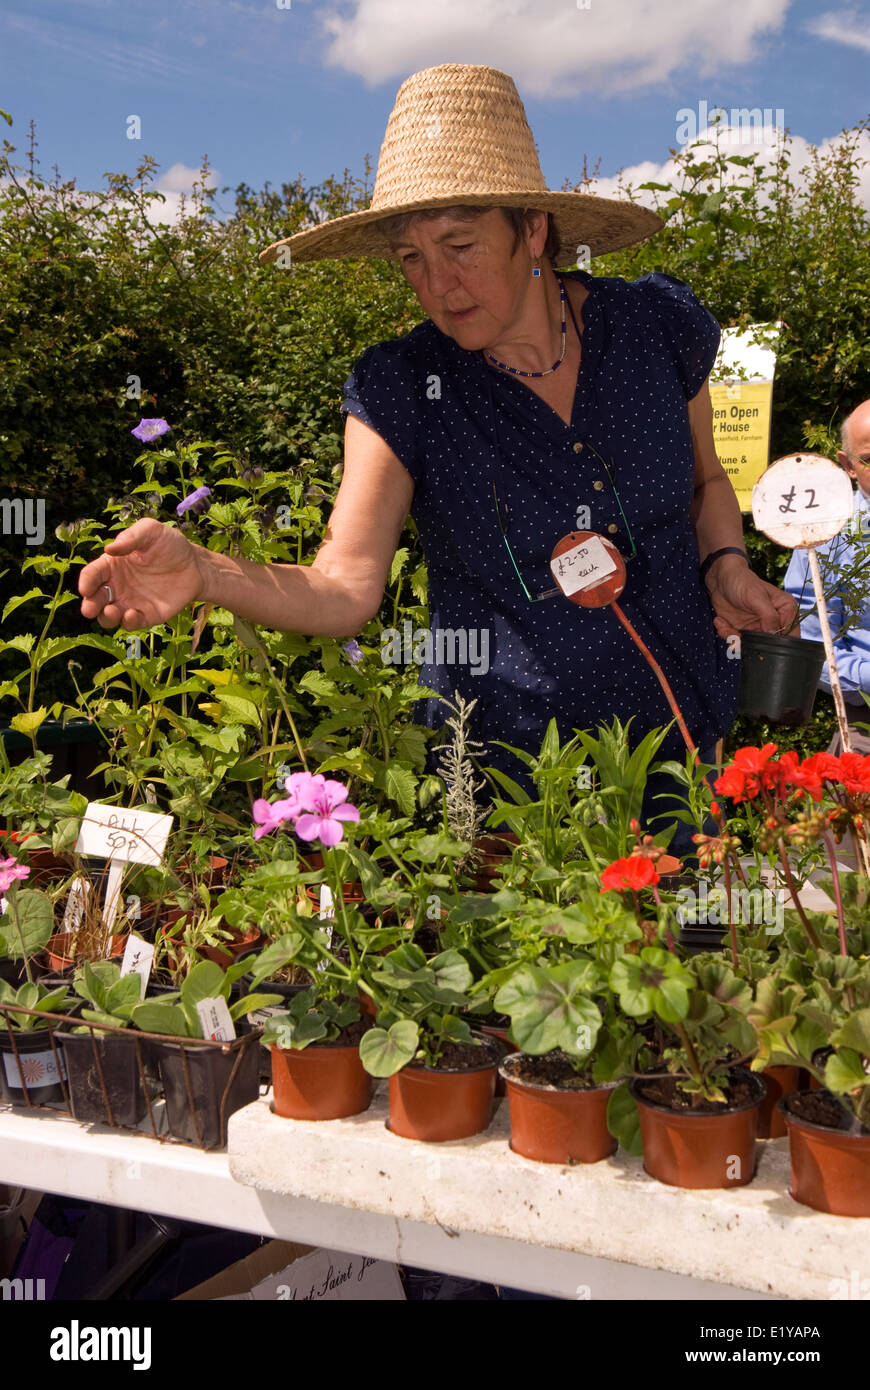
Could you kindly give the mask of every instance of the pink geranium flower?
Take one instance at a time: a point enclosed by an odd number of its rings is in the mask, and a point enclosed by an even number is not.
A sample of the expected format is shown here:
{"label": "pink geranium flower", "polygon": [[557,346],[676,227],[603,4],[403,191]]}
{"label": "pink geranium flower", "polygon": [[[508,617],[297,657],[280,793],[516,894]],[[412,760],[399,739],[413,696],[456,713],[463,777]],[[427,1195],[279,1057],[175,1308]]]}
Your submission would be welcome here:
{"label": "pink geranium flower", "polygon": [[21,864],[11,857],[0,861],[0,891],[7,891],[16,880],[26,879],[30,874],[30,868]]}
{"label": "pink geranium flower", "polygon": [[252,810],[257,827],[254,832],[254,838],[259,839],[277,829],[286,821],[295,821],[303,811],[313,811],[315,803],[315,797],[327,781],[322,775],[296,771],[284,779],[284,788],[289,793],[286,797],[271,803],[263,799],[255,801]]}
{"label": "pink geranium flower", "polygon": [[329,847],[336,845],[343,839],[342,822],[358,821],[361,815],[356,807],[346,802],[348,791],[339,781],[320,778],[321,786],[309,786],[306,795],[306,810],[297,817],[295,827],[297,835],[302,839],[310,841],[319,838],[323,845]]}
{"label": "pink geranium flower", "polygon": [[253,837],[258,840],[268,833],[280,828],[284,821],[291,819],[298,813],[298,809],[291,798],[271,803],[263,799],[256,800],[253,805],[252,813],[256,826]]}

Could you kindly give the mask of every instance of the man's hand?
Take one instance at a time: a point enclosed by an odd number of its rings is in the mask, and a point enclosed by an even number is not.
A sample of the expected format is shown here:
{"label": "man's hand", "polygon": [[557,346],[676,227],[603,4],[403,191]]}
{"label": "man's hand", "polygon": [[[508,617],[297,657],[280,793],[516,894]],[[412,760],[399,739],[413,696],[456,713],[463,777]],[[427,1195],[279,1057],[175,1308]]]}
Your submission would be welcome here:
{"label": "man's hand", "polygon": [[800,636],[800,629],[796,622],[798,607],[792,596],[771,585],[756,575],[739,556],[723,556],[713,564],[707,576],[706,582],[715,613],[714,624],[719,636],[725,638],[738,634],[742,630],[756,630]]}
{"label": "man's hand", "polygon": [[86,619],[96,618],[102,628],[110,629],[120,625],[127,630],[146,629],[169,620],[203,594],[205,577],[199,559],[209,553],[192,544],[176,529],[152,519],[142,519],[120,533],[106,548],[103,555],[82,568],[77,586],[82,597],[81,612]]}

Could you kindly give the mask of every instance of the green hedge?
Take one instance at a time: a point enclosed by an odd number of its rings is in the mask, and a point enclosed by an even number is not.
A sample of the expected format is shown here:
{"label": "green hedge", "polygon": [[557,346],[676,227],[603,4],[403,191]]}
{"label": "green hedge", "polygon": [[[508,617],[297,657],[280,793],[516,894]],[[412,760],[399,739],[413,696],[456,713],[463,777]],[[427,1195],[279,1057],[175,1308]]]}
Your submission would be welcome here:
{"label": "green hedge", "polygon": [[[49,528],[82,516],[101,517],[107,500],[126,497],[143,478],[132,466],[141,448],[128,432],[141,416],[164,416],[174,428],[169,440],[204,438],[223,442],[238,461],[286,472],[289,481],[316,481],[324,492],[325,513],[341,472],[341,384],[366,345],[405,333],[420,317],[419,307],[395,265],[380,260],[302,264],[283,270],[258,264],[257,250],[312,221],[368,206],[371,170],[307,187],[299,181],[256,192],[240,184],[231,216],[218,222],[206,162],[183,223],[157,229],[147,219],[156,164],[146,157],[134,176],[111,175],[98,195],[82,195],[71,184],[42,178],[31,147],[22,167],[7,140],[0,161],[0,496],[44,496]],[[836,423],[869,392],[867,214],[858,202],[854,149],[861,127],[856,127],[838,152],[813,157],[800,189],[783,161],[768,173],[755,155],[726,155],[702,164],[688,151],[677,156],[680,187],[659,190],[667,225],[651,242],[595,261],[595,273],[633,277],[658,268],[687,280],[724,325],[781,319],[784,325],[774,395],[773,456],[806,446],[832,450]],[[21,588],[22,539],[0,536],[0,605]],[[789,555],[751,532],[748,541],[757,571],[780,583]],[[62,699],[71,694],[60,663],[45,675],[45,696]],[[59,614],[58,633],[81,631],[76,604]],[[21,608],[4,623],[4,637],[33,625]],[[817,746],[824,726],[823,703],[807,738]],[[141,397],[130,395],[129,378],[140,378]],[[414,559],[416,541],[412,530],[404,539]]]}

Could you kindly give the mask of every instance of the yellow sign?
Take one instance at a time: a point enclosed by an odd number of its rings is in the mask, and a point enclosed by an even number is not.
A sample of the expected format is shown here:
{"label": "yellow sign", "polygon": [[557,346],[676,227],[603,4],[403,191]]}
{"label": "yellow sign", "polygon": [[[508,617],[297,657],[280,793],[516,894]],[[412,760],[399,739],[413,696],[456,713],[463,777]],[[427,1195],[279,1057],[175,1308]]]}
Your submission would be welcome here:
{"label": "yellow sign", "polygon": [[752,511],[752,489],[768,465],[773,382],[734,381],[730,384],[710,381],[710,391],[713,408],[713,432],[717,454],[737,493],[742,512]]}

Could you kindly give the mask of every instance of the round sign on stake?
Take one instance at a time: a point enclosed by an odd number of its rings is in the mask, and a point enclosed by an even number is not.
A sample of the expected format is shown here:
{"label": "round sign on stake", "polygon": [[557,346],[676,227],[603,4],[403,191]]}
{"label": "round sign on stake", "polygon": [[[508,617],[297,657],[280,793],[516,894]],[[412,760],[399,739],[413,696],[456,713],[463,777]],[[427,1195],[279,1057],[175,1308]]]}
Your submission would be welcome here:
{"label": "round sign on stake", "polygon": [[851,518],[853,510],[853,491],[849,476],[837,464],[822,456],[810,453],[798,453],[779,459],[770,466],[754,486],[752,496],[753,517],[756,527],[777,544],[795,549],[813,547],[834,538]]}
{"label": "round sign on stake", "polygon": [[612,603],[623,592],[626,577],[625,564],[617,547],[604,537],[588,531],[576,531],[567,534],[558,541],[551,554],[550,568],[556,583],[564,595],[577,605],[588,607],[601,607]]}

